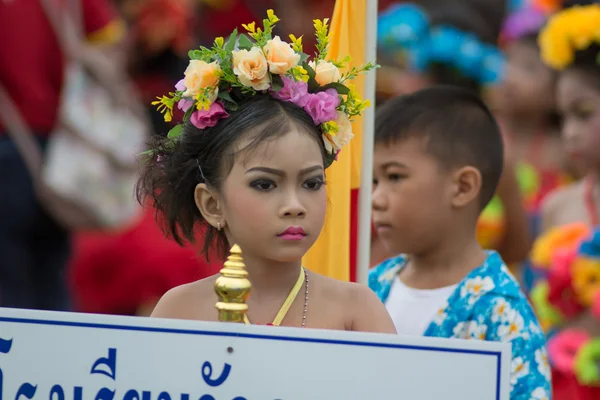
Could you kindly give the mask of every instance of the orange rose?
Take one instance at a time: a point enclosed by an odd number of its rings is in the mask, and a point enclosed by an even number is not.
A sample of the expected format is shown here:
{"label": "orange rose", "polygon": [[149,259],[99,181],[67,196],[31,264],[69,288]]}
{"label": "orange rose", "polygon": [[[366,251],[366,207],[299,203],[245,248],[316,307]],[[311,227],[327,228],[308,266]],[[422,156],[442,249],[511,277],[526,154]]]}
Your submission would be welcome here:
{"label": "orange rose", "polygon": [[221,69],[216,61],[209,64],[204,61],[198,60],[191,60],[184,74],[184,84],[186,89],[183,94],[184,97],[193,97],[202,91],[207,88],[214,88],[210,100],[211,102],[215,100],[218,94],[219,74]]}
{"label": "orange rose", "polygon": [[300,59],[300,54],[297,54],[292,48],[290,44],[282,41],[279,36],[275,36],[272,40],[269,40],[263,49],[268,63],[270,72],[274,74],[283,74],[297,65]]}

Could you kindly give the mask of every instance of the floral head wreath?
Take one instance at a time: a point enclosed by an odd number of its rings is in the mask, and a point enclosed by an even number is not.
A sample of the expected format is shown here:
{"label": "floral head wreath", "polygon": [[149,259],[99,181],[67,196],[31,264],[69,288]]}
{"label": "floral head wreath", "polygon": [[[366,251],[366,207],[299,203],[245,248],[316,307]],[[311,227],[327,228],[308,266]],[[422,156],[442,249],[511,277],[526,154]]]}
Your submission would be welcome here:
{"label": "floral head wreath", "polygon": [[559,12],[552,16],[538,37],[538,42],[540,47],[542,60],[549,66],[557,70],[563,70],[575,61],[575,53],[586,49],[595,44],[600,44],[600,4],[592,4],[585,6],[575,6]]}
{"label": "floral head wreath", "polygon": [[424,72],[434,63],[441,63],[451,66],[465,76],[483,85],[497,83],[502,77],[505,61],[502,51],[494,46],[483,43],[476,35],[462,31],[452,26],[446,25],[431,26],[427,13],[420,7],[413,4],[400,4],[390,8],[379,17],[378,26],[378,44],[385,52],[402,54],[410,68],[419,72]]}
{"label": "floral head wreath", "polygon": [[293,103],[304,109],[312,118],[314,123],[321,131],[327,156],[326,167],[332,163],[341,149],[353,136],[350,122],[353,117],[361,114],[364,109],[369,106],[369,102],[361,99],[349,82],[359,74],[371,70],[377,66],[369,62],[361,67],[353,67],[344,72],[340,71],[350,62],[349,57],[339,60],[328,60],[328,19],[314,21],[317,41],[317,51],[312,61],[303,51],[302,38],[290,35],[291,43],[283,42],[279,36],[272,36],[273,27],[280,19],[269,9],[262,29],[254,22],[243,25],[248,34],[238,34],[237,29],[230,35],[227,41],[222,37],[216,38],[211,48],[202,47],[189,52],[190,61],[183,78],[176,84],[176,90],[152,103],[164,114],[165,121],[171,121],[175,105],[184,112],[183,121],[168,132],[168,138],[174,141],[178,140],[182,132],[183,124],[188,121],[200,129],[210,128],[237,110],[242,101],[258,94],[267,94],[279,100]]}
{"label": "floral head wreath", "polygon": [[503,43],[512,42],[528,35],[532,35],[537,34],[547,21],[547,13],[534,5],[530,6],[528,5],[510,14],[506,19],[503,25],[501,35],[501,40]]}

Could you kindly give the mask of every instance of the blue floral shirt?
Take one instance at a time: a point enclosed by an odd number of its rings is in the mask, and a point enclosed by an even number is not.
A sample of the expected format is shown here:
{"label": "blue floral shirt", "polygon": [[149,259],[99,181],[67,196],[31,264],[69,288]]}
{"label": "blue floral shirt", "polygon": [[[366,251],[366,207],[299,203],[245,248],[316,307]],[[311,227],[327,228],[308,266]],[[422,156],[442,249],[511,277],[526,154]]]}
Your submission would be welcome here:
{"label": "blue floral shirt", "polygon": [[[461,282],[427,328],[424,335],[430,337],[486,340],[491,341],[512,342],[511,386],[511,400],[551,399],[550,369],[545,345],[546,340],[532,308],[498,253],[488,250],[488,256],[483,265],[473,271]],[[369,274],[369,286],[385,304],[396,275],[405,265],[407,260],[405,256],[398,256],[385,261],[371,270]]]}

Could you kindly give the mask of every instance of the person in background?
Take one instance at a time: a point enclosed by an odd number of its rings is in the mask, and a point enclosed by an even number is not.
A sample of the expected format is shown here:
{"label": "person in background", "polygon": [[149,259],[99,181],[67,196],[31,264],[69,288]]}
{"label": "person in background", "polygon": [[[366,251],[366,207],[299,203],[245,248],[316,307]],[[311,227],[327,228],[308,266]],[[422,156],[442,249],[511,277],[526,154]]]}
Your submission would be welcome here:
{"label": "person in background", "polygon": [[[65,275],[65,271],[71,250],[70,233],[58,224],[42,207],[36,197],[31,177],[22,158],[13,141],[8,137],[5,126],[0,120],[0,184],[3,188],[0,193],[0,307],[10,307],[55,310],[69,310],[70,305]],[[40,148],[45,149],[57,120],[63,81],[65,58],[50,22],[39,0],[0,1],[0,36],[4,39],[0,51],[0,83],[18,108],[25,121],[36,135]],[[124,25],[108,0],[81,0],[81,9],[86,36],[90,43],[108,48],[117,44],[124,35]],[[67,1],[53,1],[66,12]]]}
{"label": "person in background", "polygon": [[528,301],[498,253],[484,250],[478,240],[476,231],[479,215],[493,196],[502,173],[504,155],[501,133],[493,115],[480,98],[470,91],[452,86],[439,85],[390,100],[377,110],[375,129],[374,172],[372,210],[374,224],[388,254],[396,254],[369,271],[369,286],[385,305],[399,334],[432,337],[510,342],[512,346],[511,377],[511,400],[547,399],[550,395],[550,370],[547,360],[544,334]]}
{"label": "person in background", "polygon": [[[546,22],[552,11],[538,0],[513,12],[504,23],[501,39],[507,58],[506,76],[503,81],[491,94],[491,103],[502,127],[507,147],[517,162],[516,170],[525,206],[529,216],[532,235],[535,239],[540,230],[539,221],[541,204],[550,192],[571,182],[577,174],[576,165],[569,160],[560,136],[560,120],[556,111],[555,88],[556,73],[541,61],[537,39],[537,35]],[[526,260],[522,263],[523,277],[523,287],[528,293],[539,276]]]}
{"label": "person in background", "polygon": [[[382,52],[394,67],[383,69],[384,84],[389,88],[397,88],[409,91],[437,84],[448,84],[468,89],[483,97],[487,88],[501,82],[504,70],[504,55],[494,44],[499,35],[506,5],[504,1],[485,2],[477,0],[439,2],[424,0],[418,2],[402,3],[391,7],[379,17],[378,40]],[[530,248],[531,240],[527,215],[523,206],[516,174],[514,157],[507,152],[502,177],[498,186],[496,195],[481,215],[478,226],[478,237],[485,248],[498,250],[508,264],[519,262],[526,258]],[[372,251],[372,264],[376,264],[390,254]],[[373,239],[373,250],[382,250],[375,235]],[[397,29],[400,23],[406,29]]]}

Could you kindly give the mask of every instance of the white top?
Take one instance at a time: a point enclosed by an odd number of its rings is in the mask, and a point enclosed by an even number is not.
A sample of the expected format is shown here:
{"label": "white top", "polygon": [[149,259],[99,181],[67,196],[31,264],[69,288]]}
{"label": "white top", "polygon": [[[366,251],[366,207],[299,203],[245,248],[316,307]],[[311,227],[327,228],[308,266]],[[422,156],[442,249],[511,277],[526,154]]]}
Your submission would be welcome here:
{"label": "white top", "polygon": [[422,336],[437,313],[445,304],[447,300],[457,287],[457,285],[449,286],[437,289],[415,289],[407,286],[396,276],[385,304],[385,306],[393,321],[398,334],[418,336]]}

